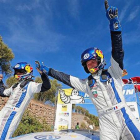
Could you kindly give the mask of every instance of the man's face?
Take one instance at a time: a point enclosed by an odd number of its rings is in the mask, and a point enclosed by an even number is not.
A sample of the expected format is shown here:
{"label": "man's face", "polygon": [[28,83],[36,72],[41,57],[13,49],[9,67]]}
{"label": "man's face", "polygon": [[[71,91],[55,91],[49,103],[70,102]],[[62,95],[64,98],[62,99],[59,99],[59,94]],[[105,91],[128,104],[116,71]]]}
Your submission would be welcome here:
{"label": "man's face", "polygon": [[88,70],[89,70],[98,66],[98,63],[96,59],[92,60],[90,60],[86,62],[86,63]]}
{"label": "man's face", "polygon": [[18,77],[22,75],[26,72],[23,72],[23,70],[16,70],[15,73],[15,75],[14,75],[17,80],[20,80],[20,77]]}
{"label": "man's face", "polygon": [[23,75],[25,73],[17,72],[16,75]]}
{"label": "man's face", "polygon": [[3,75],[1,73],[0,76],[0,82],[3,78]]}

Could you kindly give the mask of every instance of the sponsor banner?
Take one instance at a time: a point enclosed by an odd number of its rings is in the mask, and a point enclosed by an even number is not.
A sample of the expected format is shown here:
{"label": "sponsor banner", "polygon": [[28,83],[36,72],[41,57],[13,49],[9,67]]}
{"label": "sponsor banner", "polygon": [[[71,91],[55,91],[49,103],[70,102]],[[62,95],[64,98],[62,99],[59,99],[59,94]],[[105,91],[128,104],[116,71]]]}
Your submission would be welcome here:
{"label": "sponsor banner", "polygon": [[59,90],[58,97],[58,104],[92,104],[92,102],[89,98],[89,95],[86,93],[80,92],[75,89],[69,88],[71,89],[65,89]]}
{"label": "sponsor banner", "polygon": [[[89,98],[89,95],[86,93],[80,92],[75,89],[69,88],[71,89],[64,89],[60,91],[59,90],[58,99],[58,104],[92,104],[92,102]],[[135,102],[137,101],[136,96],[135,89],[133,84],[126,84],[125,86],[124,84],[123,90],[123,94],[125,98],[126,102]]]}
{"label": "sponsor banner", "polygon": [[[59,91],[58,96],[58,104],[92,104],[92,102],[89,98],[89,95],[86,93],[80,92],[75,89],[69,88],[71,89],[64,89]],[[135,89],[133,84],[126,84],[125,86],[124,84],[123,90],[123,94],[125,98],[126,102],[135,102],[137,101],[136,96]]]}
{"label": "sponsor banner", "polygon": [[60,124],[58,127],[58,131],[63,130],[67,130],[68,129],[68,125],[66,124]]}
{"label": "sponsor banner", "polygon": [[91,100],[89,98],[88,94],[81,92],[80,92],[75,89],[69,88],[71,89],[65,89],[59,90],[58,95],[57,108],[56,112],[55,127],[55,131],[58,131],[67,129],[71,129],[71,126],[72,104],[84,104],[84,103],[88,104],[92,104]]}
{"label": "sponsor banner", "polygon": [[67,105],[62,105],[61,111],[64,112],[68,111],[67,110]]}
{"label": "sponsor banner", "polygon": [[68,117],[69,116],[69,112],[65,112],[67,113],[59,113],[59,116],[63,116]]}
{"label": "sponsor banner", "polygon": [[[72,88],[68,89],[63,89],[58,91],[58,104],[65,104],[66,101],[67,103],[68,98],[67,100],[67,96],[70,96],[72,91]],[[64,96],[61,96],[62,95]]]}
{"label": "sponsor banner", "polygon": [[57,104],[56,116],[55,123],[55,128],[54,126],[55,130],[55,131],[66,130],[67,129],[71,129],[71,124],[72,110],[72,104],[66,104],[68,105],[61,104]]}
{"label": "sponsor banner", "polygon": [[123,86],[123,94],[125,98],[126,102],[136,102],[137,100],[134,86],[133,84],[127,84]]}
{"label": "sponsor banner", "polygon": [[[71,118],[72,116],[71,117],[72,113],[72,104],[68,103],[66,105],[65,101],[66,102],[70,101],[66,98],[64,97],[68,95],[70,96],[72,91],[72,89],[64,89],[60,91],[58,93],[57,109],[56,112],[55,127],[54,126],[56,132],[57,131],[71,129]],[[60,92],[61,92],[62,95],[60,95]]]}

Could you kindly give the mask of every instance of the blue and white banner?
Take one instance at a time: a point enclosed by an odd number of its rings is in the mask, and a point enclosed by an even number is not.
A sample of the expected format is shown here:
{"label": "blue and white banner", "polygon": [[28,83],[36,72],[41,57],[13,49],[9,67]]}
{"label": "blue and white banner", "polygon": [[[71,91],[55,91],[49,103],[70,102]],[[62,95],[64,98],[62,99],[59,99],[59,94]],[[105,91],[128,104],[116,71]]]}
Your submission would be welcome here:
{"label": "blue and white banner", "polygon": [[139,120],[139,115],[137,103],[137,98],[134,86],[133,84],[127,84],[125,85],[124,85],[123,89],[123,93],[127,104],[130,109],[137,120]]}
{"label": "blue and white banner", "polygon": [[125,98],[126,102],[136,102],[137,100],[134,86],[133,84],[126,84],[125,86],[124,84],[123,90],[123,94]]}
{"label": "blue and white banner", "polygon": [[[58,103],[61,104],[92,104],[92,102],[89,98],[89,95],[86,93],[81,92],[76,90],[77,89],[67,89],[67,91],[63,90],[61,91],[59,96],[58,97]],[[132,84],[126,84],[128,85],[124,85],[123,90],[123,94],[125,98],[126,102],[135,102],[137,101],[134,85]]]}

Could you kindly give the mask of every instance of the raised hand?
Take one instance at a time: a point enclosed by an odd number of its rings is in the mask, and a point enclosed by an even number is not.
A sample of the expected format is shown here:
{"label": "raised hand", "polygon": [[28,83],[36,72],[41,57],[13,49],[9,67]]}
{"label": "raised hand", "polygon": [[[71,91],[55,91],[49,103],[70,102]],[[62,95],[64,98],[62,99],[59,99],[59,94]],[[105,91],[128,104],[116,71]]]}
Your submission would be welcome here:
{"label": "raised hand", "polygon": [[50,69],[46,66],[44,66],[43,62],[41,65],[39,61],[35,61],[37,71],[41,74],[42,74],[42,72],[46,74],[48,74],[49,70]]}
{"label": "raised hand", "polygon": [[41,75],[43,71],[41,69],[40,62],[39,61],[35,61],[37,71],[38,71]]}
{"label": "raised hand", "polygon": [[113,31],[121,31],[121,27],[120,23],[118,19],[118,8],[111,6],[108,5],[108,1],[106,0],[105,0],[105,4],[106,14],[107,17],[110,22],[110,30]]}

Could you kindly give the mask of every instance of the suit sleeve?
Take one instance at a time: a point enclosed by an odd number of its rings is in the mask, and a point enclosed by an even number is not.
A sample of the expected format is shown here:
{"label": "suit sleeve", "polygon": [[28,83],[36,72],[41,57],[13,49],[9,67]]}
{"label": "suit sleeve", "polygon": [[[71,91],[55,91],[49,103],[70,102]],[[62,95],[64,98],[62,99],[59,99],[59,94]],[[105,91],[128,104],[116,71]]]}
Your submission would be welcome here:
{"label": "suit sleeve", "polygon": [[5,88],[3,82],[4,81],[0,81],[0,96],[5,97],[7,96],[3,94],[5,93],[4,92]]}
{"label": "suit sleeve", "polygon": [[120,31],[116,32],[111,31],[111,36],[112,46],[112,50],[111,65],[110,70],[112,74],[112,76],[114,76],[116,78],[121,78],[122,76],[123,64],[124,52],[122,46],[122,36]]}
{"label": "suit sleeve", "polygon": [[32,88],[34,93],[44,92],[50,89],[51,87],[50,81],[48,77],[45,73],[43,73],[41,74],[41,78],[43,82],[44,83],[40,83],[32,82]]}
{"label": "suit sleeve", "polygon": [[7,97],[11,95],[12,91],[12,87],[11,87],[7,89],[6,90],[3,82],[4,81],[0,81],[0,96],[3,97]]}
{"label": "suit sleeve", "polygon": [[43,92],[49,90],[51,87],[50,81],[48,77],[49,76],[44,73],[42,73],[41,78],[43,82],[41,88],[41,92]]}
{"label": "suit sleeve", "polygon": [[86,84],[87,80],[85,79],[83,79],[83,80],[73,76],[66,74],[62,72],[57,71],[51,68],[50,69],[48,75],[60,81],[61,82],[62,82],[67,85],[78,90],[78,91],[87,92]]}

